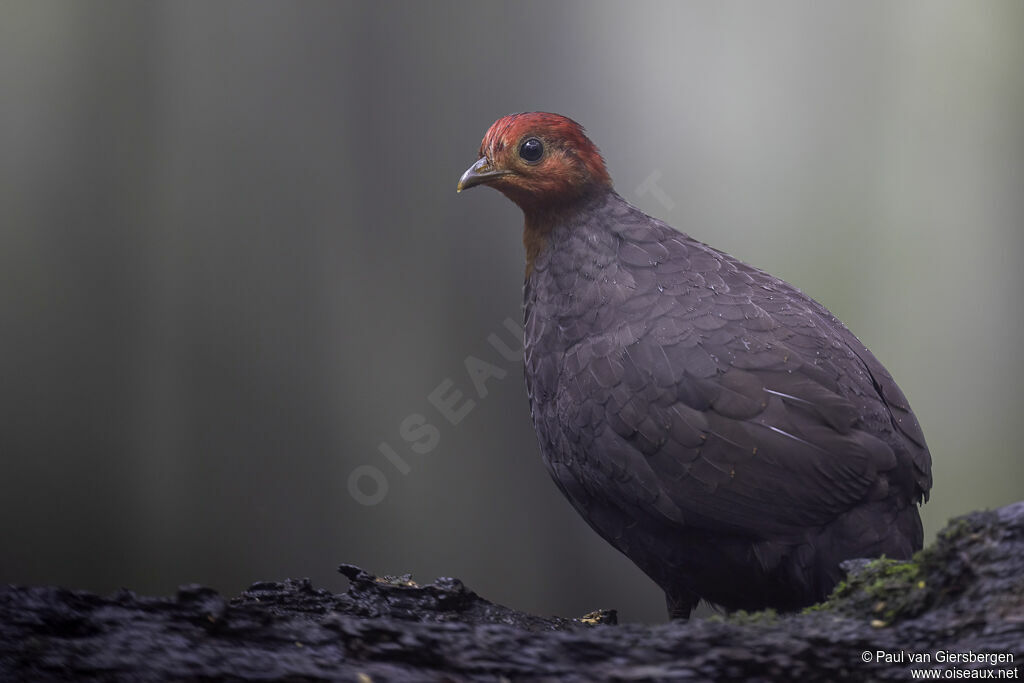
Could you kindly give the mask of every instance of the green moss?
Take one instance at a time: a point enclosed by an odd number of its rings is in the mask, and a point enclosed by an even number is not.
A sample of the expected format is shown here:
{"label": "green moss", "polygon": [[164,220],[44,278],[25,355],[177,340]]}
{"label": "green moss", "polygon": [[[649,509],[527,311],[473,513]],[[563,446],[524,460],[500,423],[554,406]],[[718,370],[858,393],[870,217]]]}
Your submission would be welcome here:
{"label": "green moss", "polygon": [[[802,614],[831,613],[865,620],[878,629],[902,620],[917,616],[962,594],[973,579],[970,557],[991,540],[993,521],[987,517],[976,513],[971,515],[953,519],[939,532],[935,542],[917,553],[909,561],[898,561],[882,557],[868,562],[841,580],[824,602],[803,609]],[[739,612],[727,618],[728,622],[753,623],[767,623],[776,618],[774,614]]]}
{"label": "green moss", "polygon": [[805,613],[829,610],[853,616],[869,617],[876,623],[887,625],[906,617],[919,613],[928,605],[930,597],[926,572],[922,569],[920,553],[909,561],[896,561],[884,557],[871,561],[862,569],[839,583],[825,602],[806,608]]}
{"label": "green moss", "polygon": [[724,620],[729,623],[741,625],[750,625],[773,624],[778,618],[777,610],[769,608],[764,610],[749,612],[745,610],[740,610],[732,613]]}
{"label": "green moss", "polygon": [[987,543],[991,543],[994,525],[991,513],[976,513],[951,520],[938,534],[936,541],[905,562],[882,558],[870,562],[839,583],[825,602],[805,609],[805,613],[828,611],[871,621],[872,625],[883,627],[903,619],[916,616],[963,593],[975,578],[970,559],[983,551]]}
{"label": "green moss", "polygon": [[939,541],[948,542],[952,542],[971,531],[972,525],[967,517],[961,517],[950,520],[946,527],[939,531],[937,536]]}
{"label": "green moss", "polygon": [[803,614],[811,614],[816,612],[827,611],[834,608],[834,605],[831,605],[828,599],[827,600],[807,607],[800,611]]}

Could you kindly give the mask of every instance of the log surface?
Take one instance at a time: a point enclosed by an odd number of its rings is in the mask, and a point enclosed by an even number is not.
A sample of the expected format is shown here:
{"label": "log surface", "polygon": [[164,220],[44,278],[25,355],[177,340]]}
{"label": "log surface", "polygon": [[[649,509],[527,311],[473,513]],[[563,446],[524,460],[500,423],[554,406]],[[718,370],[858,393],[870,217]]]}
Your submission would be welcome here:
{"label": "log surface", "polygon": [[[404,577],[377,577],[349,564],[339,568],[351,581],[347,593],[335,595],[304,580],[256,583],[237,597],[227,600],[212,589],[189,584],[171,598],[141,597],[125,589],[108,597],[56,587],[0,587],[0,680],[153,681],[206,679],[383,681],[390,680],[777,680],[826,681],[911,680],[910,668],[960,669],[962,678],[1004,668],[1017,679],[1024,652],[1024,505],[1024,501],[995,511],[977,512],[953,520],[934,543],[908,564],[884,561],[852,563],[849,575],[826,604],[795,614],[753,613],[658,625],[614,624],[614,613],[597,614],[586,620],[546,618],[526,614],[486,601],[456,579],[444,578],[419,586]],[[939,652],[1009,655],[1013,662],[938,662]],[[927,653],[933,661],[918,665],[907,660],[909,653]],[[888,661],[877,653],[904,654],[904,662]]]}

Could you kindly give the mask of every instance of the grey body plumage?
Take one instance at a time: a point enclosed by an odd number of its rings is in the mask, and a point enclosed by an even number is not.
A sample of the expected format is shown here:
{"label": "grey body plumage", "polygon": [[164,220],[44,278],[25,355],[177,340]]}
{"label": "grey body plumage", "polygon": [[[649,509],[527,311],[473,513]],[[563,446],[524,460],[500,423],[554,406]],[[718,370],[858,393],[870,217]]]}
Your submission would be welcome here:
{"label": "grey body plumage", "polygon": [[923,532],[917,508],[931,489],[931,461],[922,431],[904,396],[884,367],[826,308],[787,283],[673,229],[627,203],[614,190],[602,156],[577,123],[557,114],[537,112],[505,116],[492,125],[481,143],[478,160],[460,178],[457,190],[487,183],[524,209],[527,268],[525,291],[525,372],[532,417],[545,463],[558,486],[590,525],[662,586],[672,617],[686,617],[701,598],[729,609],[794,609],[823,599],[839,579],[841,561],[864,557],[906,558],[922,546]]}
{"label": "grey body plumage", "polygon": [[525,286],[525,369],[532,416],[545,462],[561,490],[595,530],[634,561],[665,590],[673,616],[686,616],[700,597],[728,608],[796,608],[822,599],[840,578],[839,563],[845,559],[880,556],[906,558],[923,543],[917,506],[931,487],[930,458],[919,424],[891,376],[857,338],[824,307],[789,284],[695,240],[638,211],[610,189],[588,198],[569,220],[551,228],[548,247],[536,258]]}

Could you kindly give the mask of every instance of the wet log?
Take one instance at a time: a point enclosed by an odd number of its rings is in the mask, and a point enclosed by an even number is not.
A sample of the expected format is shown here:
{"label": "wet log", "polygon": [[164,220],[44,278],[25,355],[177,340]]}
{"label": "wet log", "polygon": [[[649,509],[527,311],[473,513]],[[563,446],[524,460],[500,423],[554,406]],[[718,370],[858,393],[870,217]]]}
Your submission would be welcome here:
{"label": "wet log", "polygon": [[848,563],[849,575],[827,602],[795,614],[741,613],[660,625],[616,624],[614,612],[600,612],[577,619],[545,618],[515,611],[483,599],[456,579],[442,578],[421,586],[406,577],[377,577],[349,564],[339,568],[351,582],[344,595],[315,588],[307,579],[256,583],[236,598],[226,599],[210,588],[189,584],[171,598],[145,597],[126,590],[107,596],[55,587],[0,587],[0,680],[153,681],[212,679],[314,681],[463,680],[755,680],[847,681],[912,679],[911,669],[939,671],[939,678],[1019,678],[1024,649],[1024,506],[1023,502],[992,511],[977,512],[952,520],[936,541],[908,563],[883,560]]}

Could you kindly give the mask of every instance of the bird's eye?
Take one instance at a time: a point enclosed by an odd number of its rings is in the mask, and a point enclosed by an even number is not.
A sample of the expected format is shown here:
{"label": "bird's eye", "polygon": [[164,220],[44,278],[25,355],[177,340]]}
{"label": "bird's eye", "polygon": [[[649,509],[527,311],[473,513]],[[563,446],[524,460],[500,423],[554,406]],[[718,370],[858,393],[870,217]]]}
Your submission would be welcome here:
{"label": "bird's eye", "polygon": [[536,138],[529,138],[520,145],[519,152],[519,156],[528,163],[534,163],[540,160],[544,151],[542,142]]}

